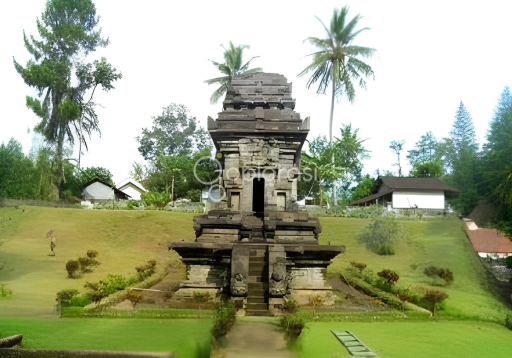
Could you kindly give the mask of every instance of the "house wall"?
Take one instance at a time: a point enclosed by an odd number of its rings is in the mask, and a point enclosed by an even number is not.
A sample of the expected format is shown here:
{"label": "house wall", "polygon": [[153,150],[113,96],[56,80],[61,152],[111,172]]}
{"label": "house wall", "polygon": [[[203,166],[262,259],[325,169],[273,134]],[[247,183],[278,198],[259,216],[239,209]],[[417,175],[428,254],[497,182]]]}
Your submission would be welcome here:
{"label": "house wall", "polygon": [[140,200],[140,196],[141,194],[140,190],[138,190],[133,186],[129,184],[126,184],[126,185],[120,188],[119,189],[131,197],[131,199],[136,200]]}
{"label": "house wall", "polygon": [[417,191],[394,191],[392,196],[393,208],[409,208],[413,207],[417,205],[419,209],[445,209],[445,204],[444,191],[423,191],[425,192]]}
{"label": "house wall", "polygon": [[113,189],[99,182],[94,182],[88,186],[83,190],[82,195],[85,200],[106,199],[112,200],[114,194]]}

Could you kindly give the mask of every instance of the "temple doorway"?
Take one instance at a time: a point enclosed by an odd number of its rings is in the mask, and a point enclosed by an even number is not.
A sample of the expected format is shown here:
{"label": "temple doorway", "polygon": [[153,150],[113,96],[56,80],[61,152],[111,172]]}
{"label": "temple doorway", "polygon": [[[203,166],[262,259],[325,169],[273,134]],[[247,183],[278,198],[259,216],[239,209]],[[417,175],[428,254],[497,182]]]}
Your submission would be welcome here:
{"label": "temple doorway", "polygon": [[265,194],[264,190],[265,186],[265,179],[263,178],[254,178],[253,181],[253,192],[252,211],[256,212],[257,215],[260,216],[263,214],[264,210],[264,198]]}

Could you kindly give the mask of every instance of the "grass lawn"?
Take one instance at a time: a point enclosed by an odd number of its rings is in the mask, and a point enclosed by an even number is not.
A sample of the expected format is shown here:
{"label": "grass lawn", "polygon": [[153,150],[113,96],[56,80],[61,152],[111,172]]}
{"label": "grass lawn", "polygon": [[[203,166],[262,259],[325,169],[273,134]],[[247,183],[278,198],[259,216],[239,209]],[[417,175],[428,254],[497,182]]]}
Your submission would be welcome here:
{"label": "grass lawn", "polygon": [[199,352],[207,351],[205,357],[209,357],[211,320],[207,319],[174,319],[170,320],[146,319],[84,318],[64,318],[60,319],[42,318],[22,318],[0,317],[0,336],[7,336],[17,334],[24,334],[22,345],[24,348],[43,349],[75,349],[98,350],[171,352],[176,352],[180,358],[200,358]]}
{"label": "grass lawn", "polygon": [[[320,236],[320,244],[326,244],[330,241],[332,245],[346,245],[346,253],[338,256],[329,268],[330,272],[336,273],[343,267],[347,267],[350,261],[364,262],[368,265],[368,269],[378,272],[385,268],[395,270],[400,276],[397,286],[407,287],[414,284],[432,284],[434,281],[423,274],[423,269],[427,266],[447,267],[453,271],[455,280],[450,286],[442,288],[451,296],[445,301],[446,309],[438,314],[467,319],[478,319],[502,322],[510,309],[492,293],[492,288],[483,267],[470,243],[462,229],[460,219],[428,219],[421,221],[403,221],[406,233],[405,238],[394,244],[396,254],[391,256],[382,256],[366,250],[364,245],[360,245],[357,241],[357,235],[369,221],[365,219],[341,218],[326,218],[320,218],[324,230]],[[416,264],[418,268],[412,269],[411,264]]]}
{"label": "grass lawn", "polygon": [[[160,263],[170,259],[170,255],[166,245],[167,241],[182,240],[191,241],[195,239],[192,223],[193,214],[155,211],[108,211],[53,208],[25,206],[17,210],[12,207],[0,208],[0,277],[0,283],[6,283],[13,292],[11,300],[0,300],[0,316],[38,316],[52,314],[56,292],[72,287],[82,291],[85,281],[93,282],[105,277],[107,273],[130,275],[135,273],[134,267],[154,258]],[[100,264],[93,272],[76,279],[68,279],[65,265],[68,260],[83,256],[88,249],[93,249],[99,252],[98,260]],[[54,228],[56,240],[55,256],[46,256],[50,251],[46,233]]]}
{"label": "grass lawn", "polygon": [[381,358],[430,358],[434,357],[443,358],[463,357],[467,358],[498,357],[509,358],[512,351],[512,332],[504,327],[495,323],[474,321],[445,322],[420,322],[400,323],[394,322],[364,323],[354,322],[338,323],[320,322],[306,324],[310,329],[304,329],[296,342],[290,347],[302,358],[333,357],[341,357],[350,355],[340,343],[329,330],[349,330]]}

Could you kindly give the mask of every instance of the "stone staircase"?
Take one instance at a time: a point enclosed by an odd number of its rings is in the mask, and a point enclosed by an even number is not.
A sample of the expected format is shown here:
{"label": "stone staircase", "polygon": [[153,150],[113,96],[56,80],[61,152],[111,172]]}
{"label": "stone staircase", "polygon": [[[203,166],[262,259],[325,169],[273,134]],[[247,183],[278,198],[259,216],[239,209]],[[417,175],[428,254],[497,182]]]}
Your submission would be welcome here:
{"label": "stone staircase", "polygon": [[246,316],[265,316],[269,315],[268,306],[268,259],[266,250],[266,246],[255,246],[250,248],[249,263],[248,292],[247,299],[247,305]]}

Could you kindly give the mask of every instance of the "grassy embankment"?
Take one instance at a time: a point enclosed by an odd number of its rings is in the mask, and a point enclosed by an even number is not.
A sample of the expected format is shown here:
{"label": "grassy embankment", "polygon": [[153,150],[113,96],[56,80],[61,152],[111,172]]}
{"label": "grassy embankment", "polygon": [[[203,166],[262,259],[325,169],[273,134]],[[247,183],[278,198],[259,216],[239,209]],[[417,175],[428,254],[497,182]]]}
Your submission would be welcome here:
{"label": "grassy embankment", "polygon": [[[56,292],[65,288],[81,289],[85,281],[97,281],[109,273],[119,273],[127,276],[134,273],[134,266],[153,258],[160,262],[177,258],[167,251],[165,243],[175,240],[193,241],[192,214],[183,213],[124,211],[96,211],[50,208],[26,207],[26,211],[4,208],[0,208],[0,268],[0,282],[7,283],[14,293],[11,300],[0,300],[0,335],[23,333],[27,336],[27,347],[40,348],[83,348],[94,349],[173,350],[179,352],[183,340],[163,347],[148,337],[146,345],[138,346],[131,335],[131,326],[136,333],[142,330],[152,337],[166,331],[168,336],[192,330],[204,338],[193,341],[208,340],[209,320],[178,320],[138,319],[136,325],[132,319],[69,318],[60,320],[47,318],[9,318],[4,316],[55,316],[52,310]],[[364,262],[375,272],[387,267],[400,273],[399,285],[407,286],[420,283],[428,284],[432,281],[421,273],[424,267],[430,265],[450,268],[454,273],[456,281],[445,289],[450,296],[446,301],[446,310],[439,313],[441,322],[326,322],[310,323],[297,342],[296,351],[304,358],[344,351],[328,330],[351,330],[382,357],[431,356],[496,356],[508,351],[511,333],[502,326],[482,321],[502,322],[508,308],[492,294],[485,273],[458,220],[443,219],[404,222],[407,236],[395,244],[396,256],[378,256],[357,243],[357,235],[368,221],[362,219],[320,218],[324,229],[320,237],[320,244],[346,244],[347,252],[335,260],[329,271],[335,273],[352,261]],[[90,248],[100,252],[98,259],[101,263],[93,272],[78,279],[69,279],[64,268],[67,261],[85,253]],[[57,244],[55,257],[48,257],[49,247],[45,233],[54,228]],[[87,344],[80,334],[65,336],[67,324],[74,327],[77,333],[92,335]],[[107,328],[118,340],[96,338],[95,333]],[[52,347],[45,342],[56,336],[67,337]],[[62,335],[53,335],[53,324],[62,325]],[[465,321],[446,322],[449,317]],[[449,343],[451,347],[441,351],[441,347]],[[193,348],[186,348],[187,355],[193,352]]]}
{"label": "grassy embankment", "polygon": [[453,271],[455,279],[451,285],[442,288],[449,294],[449,298],[445,301],[446,310],[439,312],[439,316],[448,316],[459,319],[473,319],[498,322],[502,323],[509,309],[493,292],[492,283],[461,227],[461,222],[457,219],[428,219],[421,221],[402,221],[405,228],[405,237],[394,244],[396,255],[382,256],[366,250],[364,245],[357,244],[357,235],[368,221],[363,219],[333,218],[321,218],[323,229],[320,239],[320,244],[326,244],[330,241],[332,245],[346,245],[346,253],[337,257],[334,262],[329,268],[329,272],[335,273],[348,266],[350,261],[364,262],[368,265],[368,269],[378,272],[385,268],[395,270],[401,277],[396,285],[404,287],[417,284],[432,284],[434,281],[423,274],[423,269],[427,266],[447,267]]}
{"label": "grassy embankment", "polygon": [[22,344],[23,348],[71,350],[76,349],[99,350],[140,351],[167,352],[175,352],[180,358],[196,358],[209,357],[211,320],[174,319],[170,320],[144,319],[80,318],[67,318],[63,319],[4,317],[0,317],[0,336],[5,336],[23,333],[24,337]]}
{"label": "grassy embankment", "polygon": [[[25,212],[10,207],[0,208],[0,283],[6,283],[13,292],[13,297],[9,300],[0,300],[0,315],[21,316],[36,316],[52,314],[56,293],[62,289],[75,288],[82,291],[85,281],[96,282],[110,273],[128,276],[135,273],[135,266],[145,263],[148,259],[156,259],[159,264],[163,264],[170,260],[177,260],[177,255],[168,252],[166,242],[174,240],[192,241],[195,237],[192,227],[193,214],[150,211],[105,211],[68,209],[37,207],[25,207]],[[88,249],[93,249],[99,252],[98,260],[101,264],[94,268],[93,272],[76,279],[68,279],[65,265],[68,260],[83,256]],[[50,251],[46,233],[54,228],[56,240],[55,256],[46,256]]]}

